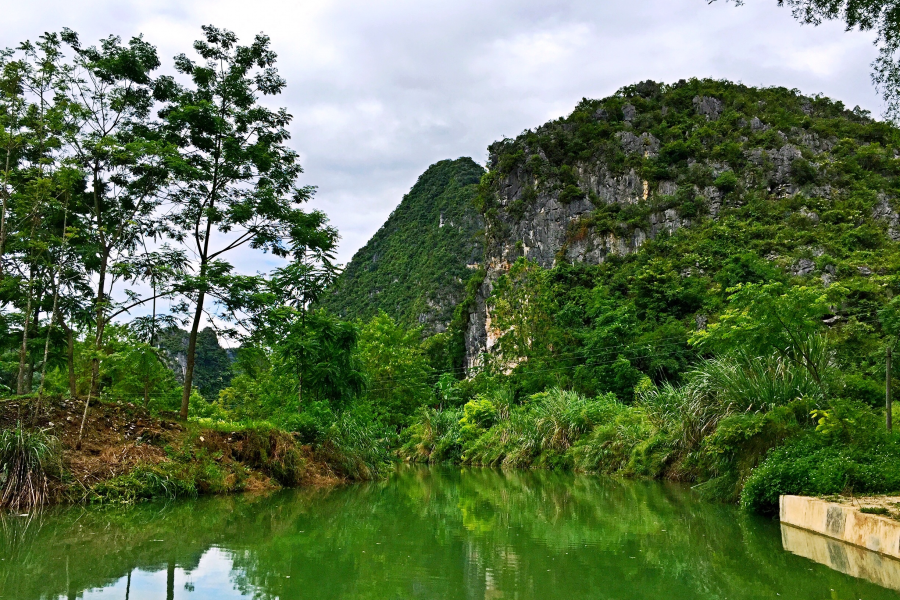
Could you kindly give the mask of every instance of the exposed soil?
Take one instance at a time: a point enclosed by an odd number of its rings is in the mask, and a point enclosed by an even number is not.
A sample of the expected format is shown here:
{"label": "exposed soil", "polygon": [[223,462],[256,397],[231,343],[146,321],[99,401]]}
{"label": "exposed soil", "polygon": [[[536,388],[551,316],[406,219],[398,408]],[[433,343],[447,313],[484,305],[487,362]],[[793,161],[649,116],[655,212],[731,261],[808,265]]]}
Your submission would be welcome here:
{"label": "exposed soil", "polygon": [[[251,445],[247,431],[224,432],[201,428],[195,424],[177,421],[174,414],[155,417],[142,407],[131,403],[104,403],[92,402],[88,412],[80,447],[78,443],[81,423],[85,405],[84,399],[44,398],[40,409],[35,416],[36,398],[0,400],[0,428],[13,428],[19,422],[42,429],[60,442],[63,477],[51,481],[56,500],[78,499],[79,493],[86,498],[90,488],[101,482],[126,474],[140,465],[151,465],[169,461],[172,450],[189,447],[208,451],[223,468],[240,465],[249,475],[240,488],[244,491],[258,491],[282,488],[267,471],[264,457]],[[287,444],[299,449],[306,466],[300,485],[329,486],[338,484],[344,481],[308,447],[295,444],[289,434],[280,433],[282,446]]]}

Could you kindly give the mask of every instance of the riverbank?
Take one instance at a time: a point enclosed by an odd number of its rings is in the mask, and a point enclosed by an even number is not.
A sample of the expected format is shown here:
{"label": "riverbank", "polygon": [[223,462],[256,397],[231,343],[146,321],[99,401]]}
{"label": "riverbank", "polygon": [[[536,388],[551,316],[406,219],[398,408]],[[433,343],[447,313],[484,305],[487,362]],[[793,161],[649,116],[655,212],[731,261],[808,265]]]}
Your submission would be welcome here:
{"label": "riverbank", "polygon": [[19,503],[7,502],[13,509],[28,509],[30,504],[81,503],[126,503],[159,497],[172,498],[269,490],[287,487],[339,485],[351,478],[343,472],[334,453],[301,444],[296,436],[263,423],[245,425],[177,421],[174,416],[156,415],[133,403],[91,403],[83,432],[79,437],[85,403],[83,399],[45,398],[35,416],[36,398],[22,398],[0,401],[0,431],[36,433],[47,447],[41,456],[43,474],[35,474],[31,481],[41,493]]}
{"label": "riverbank", "polygon": [[[556,468],[645,479],[663,479],[687,483],[706,498],[738,504],[750,512],[776,515],[781,495],[884,494],[900,491],[900,471],[895,467],[900,456],[900,435],[884,431],[883,416],[867,405],[842,399],[820,400],[818,405],[809,398],[788,394],[790,386],[785,385],[784,396],[791,399],[782,405],[742,407],[731,401],[738,393],[710,382],[724,368],[721,362],[707,365],[711,373],[697,372],[691,385],[651,389],[633,404],[624,404],[611,394],[590,398],[571,391],[554,388],[516,402],[503,389],[478,396],[459,409],[423,410],[404,434],[400,456],[410,462],[448,462],[485,466]],[[728,378],[720,377],[735,388],[742,385],[738,368]]]}

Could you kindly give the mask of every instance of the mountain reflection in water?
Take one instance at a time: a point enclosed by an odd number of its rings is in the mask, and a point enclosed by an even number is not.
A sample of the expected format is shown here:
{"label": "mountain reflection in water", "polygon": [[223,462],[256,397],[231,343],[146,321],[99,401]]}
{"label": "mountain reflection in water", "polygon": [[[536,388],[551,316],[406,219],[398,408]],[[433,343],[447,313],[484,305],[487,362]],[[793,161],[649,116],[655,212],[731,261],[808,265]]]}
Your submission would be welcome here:
{"label": "mountain reflection in water", "polygon": [[32,518],[7,516],[0,521],[0,599],[228,600],[233,598],[282,599],[540,599],[544,600],[594,598],[748,599],[752,598],[865,599],[895,598],[897,593],[785,551],[777,522],[743,514],[733,507],[706,503],[681,487],[544,471],[507,472],[484,469],[404,467],[384,482],[326,490],[287,491],[267,496],[240,496],[112,509],[59,508]]}

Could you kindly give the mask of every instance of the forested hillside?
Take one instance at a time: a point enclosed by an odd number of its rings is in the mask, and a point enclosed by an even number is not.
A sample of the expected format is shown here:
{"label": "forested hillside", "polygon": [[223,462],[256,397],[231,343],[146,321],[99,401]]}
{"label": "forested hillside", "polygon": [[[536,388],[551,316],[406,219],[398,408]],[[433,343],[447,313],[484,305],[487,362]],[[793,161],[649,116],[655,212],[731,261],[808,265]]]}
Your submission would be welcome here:
{"label": "forested hillside", "polygon": [[465,282],[482,258],[481,236],[483,225],[474,203],[478,183],[485,170],[469,158],[440,161],[429,167],[370,241],[357,252],[321,304],[346,319],[369,319],[381,310],[405,326],[424,326],[428,333],[442,332],[448,327],[455,307],[462,299]]}
{"label": "forested hillside", "polygon": [[458,387],[461,408],[425,411],[408,431],[403,453],[411,460],[450,460],[489,465],[566,467],[693,481],[713,497],[736,500],[755,510],[772,510],[780,493],[838,493],[845,490],[892,491],[899,487],[896,437],[885,434],[885,355],[900,333],[898,310],[900,136],[896,127],[835,101],[781,88],[758,89],[723,81],[691,80],[669,85],[643,82],[602,100],[583,100],[570,115],[490,146],[490,170],[481,183],[477,203],[485,221],[485,269],[475,275],[458,325],[464,329],[466,356],[452,372],[468,376]]}

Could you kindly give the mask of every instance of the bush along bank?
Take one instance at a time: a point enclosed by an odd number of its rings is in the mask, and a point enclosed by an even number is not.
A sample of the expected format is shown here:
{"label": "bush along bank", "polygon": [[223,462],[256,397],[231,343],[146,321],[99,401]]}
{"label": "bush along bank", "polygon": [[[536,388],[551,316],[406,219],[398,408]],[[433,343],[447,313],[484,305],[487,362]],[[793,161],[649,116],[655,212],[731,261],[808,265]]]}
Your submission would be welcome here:
{"label": "bush along bank", "polygon": [[669,388],[645,393],[635,405],[625,405],[609,394],[589,399],[573,391],[554,389],[528,397],[522,403],[510,404],[506,393],[480,395],[460,409],[424,409],[405,434],[400,456],[414,462],[449,462],[485,466],[562,468],[646,478],[664,478],[692,483],[706,497],[740,504],[753,512],[775,513],[780,494],[823,495],[845,493],[886,493],[900,491],[900,469],[896,468],[900,450],[900,436],[886,433],[875,410],[856,402],[837,399],[823,404],[822,418],[817,420],[810,415],[814,402],[804,397],[771,409],[727,410],[719,416],[711,416],[693,389]]}
{"label": "bush along bank", "polygon": [[588,397],[573,391],[555,388],[517,400],[508,388],[490,386],[459,408],[423,409],[404,434],[400,457],[413,462],[450,462],[486,466],[563,468],[590,472],[689,482],[707,498],[738,503],[749,511],[774,514],[781,494],[823,495],[845,493],[884,493],[900,491],[900,436],[886,432],[883,412],[862,402],[830,394],[840,386],[840,373],[834,368],[832,355],[824,341],[813,336],[804,343],[808,364],[786,353],[762,357],[738,353],[700,361],[684,378],[683,385],[655,385],[646,379],[636,391],[636,401],[627,405],[611,394]]}
{"label": "bush along bank", "polygon": [[380,476],[387,463],[387,452],[373,452],[362,444],[369,432],[347,414],[318,432],[316,442],[306,444],[301,433],[286,431],[265,421],[236,423],[203,419],[181,422],[157,416],[131,403],[94,403],[80,434],[84,400],[45,397],[35,417],[36,400],[27,398],[0,401],[0,508],[20,511],[58,502],[102,503],[129,503],[160,498],[191,498],[199,495],[271,490],[308,485],[327,486]]}

